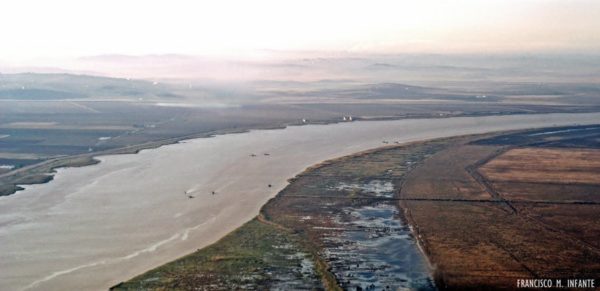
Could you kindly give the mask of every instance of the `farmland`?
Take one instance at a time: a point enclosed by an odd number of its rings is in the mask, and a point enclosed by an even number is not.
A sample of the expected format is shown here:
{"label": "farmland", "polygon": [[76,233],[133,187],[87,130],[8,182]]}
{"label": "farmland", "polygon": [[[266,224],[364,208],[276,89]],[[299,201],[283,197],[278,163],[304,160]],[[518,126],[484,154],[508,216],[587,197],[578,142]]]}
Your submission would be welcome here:
{"label": "farmland", "polygon": [[597,276],[600,271],[598,242],[600,238],[600,225],[597,219],[600,173],[597,163],[599,152],[597,138],[600,130],[596,127],[579,127],[559,130],[509,134],[455,145],[433,156],[408,176],[400,197],[437,199],[445,201],[401,201],[415,228],[427,254],[435,264],[438,287],[461,290],[472,288],[512,289],[516,286],[516,278],[584,278]]}

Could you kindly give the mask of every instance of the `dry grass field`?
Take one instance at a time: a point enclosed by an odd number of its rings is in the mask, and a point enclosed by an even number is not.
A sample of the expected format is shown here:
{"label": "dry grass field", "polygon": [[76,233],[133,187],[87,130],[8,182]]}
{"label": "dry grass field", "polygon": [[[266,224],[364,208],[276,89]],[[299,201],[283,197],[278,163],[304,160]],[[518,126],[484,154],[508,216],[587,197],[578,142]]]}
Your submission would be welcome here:
{"label": "dry grass field", "polygon": [[421,165],[415,170],[409,174],[409,178],[404,183],[404,188],[408,190],[402,192],[402,198],[434,198],[457,199],[491,199],[490,194],[486,192],[485,188],[477,183],[475,179],[465,170],[466,167],[484,158],[493,153],[496,149],[495,147],[472,145],[457,145],[437,153],[427,161]]}
{"label": "dry grass field", "polygon": [[537,148],[517,148],[509,151],[488,163],[479,171],[494,182],[526,182],[560,184],[585,184],[600,185],[600,150],[594,149],[559,149]]}
{"label": "dry grass field", "polygon": [[[434,265],[436,272],[437,286],[443,289],[459,290],[472,289],[516,289],[516,279],[541,278],[596,278],[600,272],[600,220],[598,216],[600,208],[600,150],[587,146],[580,148],[561,147],[561,143],[572,145],[576,139],[569,137],[555,137],[543,136],[544,140],[560,147],[545,148],[543,143],[534,143],[528,139],[526,144],[465,143],[453,146],[435,154],[407,176],[402,188],[401,197],[414,199],[400,202],[424,250]],[[592,135],[578,141],[588,146],[596,136]]]}

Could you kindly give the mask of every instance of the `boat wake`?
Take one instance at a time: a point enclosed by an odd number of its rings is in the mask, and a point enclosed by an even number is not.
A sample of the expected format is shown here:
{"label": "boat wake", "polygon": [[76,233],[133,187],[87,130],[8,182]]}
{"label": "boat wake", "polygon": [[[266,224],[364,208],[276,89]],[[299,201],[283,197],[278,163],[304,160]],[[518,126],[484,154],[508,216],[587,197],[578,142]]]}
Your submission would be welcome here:
{"label": "boat wake", "polygon": [[206,224],[214,222],[217,216],[213,215],[210,219],[200,224],[185,229],[181,232],[179,232],[166,239],[157,242],[147,247],[134,252],[128,255],[120,257],[105,259],[94,262],[55,272],[47,276],[35,281],[24,288],[23,290],[29,290],[38,286],[42,283],[49,281],[57,277],[78,271],[79,270],[92,267],[109,264],[117,263],[125,260],[129,260],[145,253],[151,253],[155,251],[159,248],[171,242],[178,240],[184,241],[188,239],[190,233]]}

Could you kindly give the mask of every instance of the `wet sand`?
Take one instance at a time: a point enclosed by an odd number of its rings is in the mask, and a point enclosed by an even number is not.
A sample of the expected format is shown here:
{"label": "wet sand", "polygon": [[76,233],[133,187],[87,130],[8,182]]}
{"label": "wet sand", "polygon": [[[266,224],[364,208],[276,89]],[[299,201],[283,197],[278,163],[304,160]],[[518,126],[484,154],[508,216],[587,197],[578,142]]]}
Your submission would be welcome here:
{"label": "wet sand", "polygon": [[81,168],[59,169],[54,180],[46,184],[26,186],[26,190],[10,196],[0,197],[0,290],[104,290],[117,283],[214,242],[256,215],[263,204],[286,185],[286,181],[309,166],[325,160],[380,146],[383,140],[405,142],[457,135],[557,125],[600,123],[600,113],[525,115],[361,122],[293,127],[281,130],[261,130],[186,141],[130,155],[102,156],[100,164]]}

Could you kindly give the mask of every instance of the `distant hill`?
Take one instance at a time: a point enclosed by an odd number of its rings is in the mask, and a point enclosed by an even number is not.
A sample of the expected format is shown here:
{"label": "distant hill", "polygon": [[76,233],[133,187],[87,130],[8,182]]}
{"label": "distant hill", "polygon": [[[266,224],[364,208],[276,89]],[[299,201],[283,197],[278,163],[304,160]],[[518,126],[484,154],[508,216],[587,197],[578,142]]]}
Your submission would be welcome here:
{"label": "distant hill", "polygon": [[97,98],[109,99],[134,98],[177,98],[181,96],[172,93],[175,88],[171,85],[141,80],[132,80],[117,78],[102,77],[85,75],[63,74],[53,74],[21,73],[19,74],[0,74],[0,99],[35,100],[57,100],[66,99]]}

